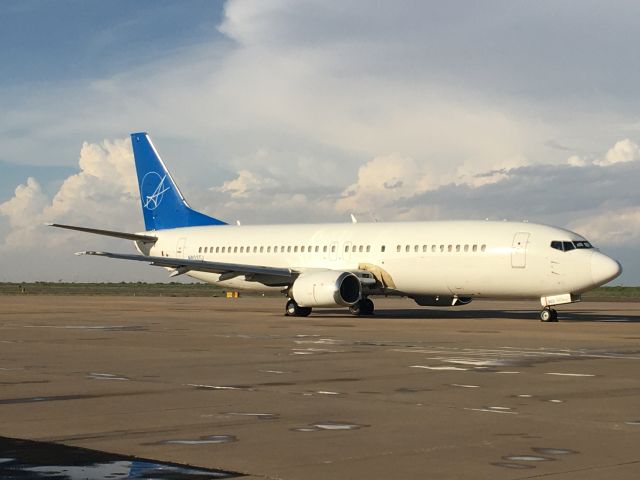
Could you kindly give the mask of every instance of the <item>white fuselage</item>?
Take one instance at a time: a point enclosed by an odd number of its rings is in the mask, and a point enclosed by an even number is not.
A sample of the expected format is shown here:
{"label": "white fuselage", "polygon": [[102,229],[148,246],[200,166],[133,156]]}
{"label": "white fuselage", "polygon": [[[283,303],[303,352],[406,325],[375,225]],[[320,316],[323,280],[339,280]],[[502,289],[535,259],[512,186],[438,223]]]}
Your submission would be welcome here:
{"label": "white fuselage", "polygon": [[[221,226],[188,227],[150,232],[160,239],[143,254],[220,262],[290,268],[297,271],[324,269],[342,271],[375,270],[387,280],[386,294],[415,296],[428,295],[451,295],[481,297],[535,298],[568,293],[577,294],[603,284],[619,274],[619,264],[595,249],[589,248],[561,251],[550,247],[552,241],[585,241],[582,237],[568,230],[532,223],[473,221],[444,221],[434,222],[321,224],[317,225]],[[200,272],[188,272],[193,278],[235,289],[268,290],[282,287],[269,287],[241,276],[222,281],[219,274]]]}

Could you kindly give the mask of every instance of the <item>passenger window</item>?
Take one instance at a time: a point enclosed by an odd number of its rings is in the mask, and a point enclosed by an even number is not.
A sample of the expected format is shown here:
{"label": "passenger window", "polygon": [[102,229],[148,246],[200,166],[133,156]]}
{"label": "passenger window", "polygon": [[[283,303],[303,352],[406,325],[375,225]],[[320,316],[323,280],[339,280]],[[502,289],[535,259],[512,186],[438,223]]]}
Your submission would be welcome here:
{"label": "passenger window", "polygon": [[447,247],[448,252],[452,252],[453,248],[452,245],[448,245],[448,249]]}
{"label": "passenger window", "polygon": [[202,253],[202,247],[199,247],[198,253]]}
{"label": "passenger window", "polygon": [[472,250],[473,252],[477,252],[477,246],[478,245],[474,244]]}
{"label": "passenger window", "polygon": [[331,252],[334,253],[336,252],[336,247],[334,244],[331,248]]}
{"label": "passenger window", "polygon": [[428,251],[428,249],[427,245],[423,245],[422,249],[423,253]]}
{"label": "passenger window", "polygon": [[237,253],[238,252],[238,248],[236,245],[233,250],[234,253]]}
{"label": "passenger window", "polygon": [[564,241],[563,244],[564,251],[570,251],[574,249],[575,247],[572,242],[568,241]]}
{"label": "passenger window", "polygon": [[464,252],[468,252],[469,250],[469,246],[470,245],[466,244],[464,246]]}
{"label": "passenger window", "polygon": [[431,249],[434,254],[436,251],[436,245],[434,245],[436,244],[432,245],[432,249]]}
{"label": "passenger window", "polygon": [[220,252],[220,248],[218,245],[215,250],[216,253],[219,253]]}
{"label": "passenger window", "polygon": [[368,254],[371,250],[371,247],[372,246],[368,245],[366,247],[366,251]]}
{"label": "passenger window", "polygon": [[440,246],[440,251],[441,253],[445,251],[445,247],[442,243]]}
{"label": "passenger window", "polygon": [[287,246],[287,251],[289,254],[292,250],[292,247],[291,246]]}
{"label": "passenger window", "polygon": [[456,252],[460,252],[461,251],[461,247],[460,245],[456,245]]}
{"label": "passenger window", "polygon": [[359,251],[361,254],[364,250],[364,246],[360,245],[359,247]]}
{"label": "passenger window", "polygon": [[318,253],[319,251],[319,246],[316,245],[315,248],[315,252]]}
{"label": "passenger window", "polygon": [[326,253],[328,249],[326,245],[324,246],[323,247],[323,253]]}
{"label": "passenger window", "polygon": [[267,246],[267,253],[270,253],[271,251],[271,246]]}
{"label": "passenger window", "polygon": [[261,253],[263,253],[264,249],[263,245],[262,247],[261,245],[259,251]]}
{"label": "passenger window", "polygon": [[405,247],[405,251],[408,252],[410,252],[410,245],[406,245]]}
{"label": "passenger window", "polygon": [[345,247],[345,251],[344,249],[345,252],[349,252],[349,247],[347,244]]}
{"label": "passenger window", "polygon": [[240,248],[240,253],[243,253],[244,252],[244,248],[242,245]]}
{"label": "passenger window", "polygon": [[416,245],[414,247],[414,252],[417,253],[419,252],[419,247],[420,246]]}
{"label": "passenger window", "polygon": [[481,247],[481,252],[485,252],[486,250],[486,246],[484,243]]}
{"label": "passenger window", "polygon": [[383,245],[381,247],[381,252],[382,252],[384,253],[386,249],[386,247],[387,246]]}
{"label": "passenger window", "polygon": [[305,246],[301,246],[301,251],[300,249],[301,253],[303,253],[305,252]]}
{"label": "passenger window", "polygon": [[354,252],[354,254],[357,250],[357,246],[353,245],[352,248],[352,252]]}
{"label": "passenger window", "polygon": [[253,253],[257,253],[257,246],[254,246],[253,249]]}
{"label": "passenger window", "polygon": [[397,245],[397,252],[400,252],[401,250],[401,245]]}

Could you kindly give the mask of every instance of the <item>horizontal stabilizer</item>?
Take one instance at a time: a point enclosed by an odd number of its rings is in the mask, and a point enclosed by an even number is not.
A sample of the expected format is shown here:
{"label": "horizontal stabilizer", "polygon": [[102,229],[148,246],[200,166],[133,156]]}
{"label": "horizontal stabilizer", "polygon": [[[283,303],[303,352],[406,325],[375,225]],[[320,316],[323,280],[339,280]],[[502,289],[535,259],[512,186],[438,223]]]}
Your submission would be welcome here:
{"label": "horizontal stabilizer", "polygon": [[89,251],[75,253],[78,255],[86,255],[99,256],[118,259],[148,262],[152,265],[171,268],[175,269],[180,274],[189,271],[196,271],[222,274],[233,273],[240,275],[259,275],[291,278],[295,277],[298,273],[286,268],[280,268],[263,266],[194,260],[166,257],[149,256],[133,254],[122,254],[105,252]]}
{"label": "horizontal stabilizer", "polygon": [[48,223],[45,225],[61,228],[79,231],[89,233],[126,239],[128,240],[139,241],[154,243],[157,241],[157,237],[153,236],[114,231],[67,225],[52,223]]}

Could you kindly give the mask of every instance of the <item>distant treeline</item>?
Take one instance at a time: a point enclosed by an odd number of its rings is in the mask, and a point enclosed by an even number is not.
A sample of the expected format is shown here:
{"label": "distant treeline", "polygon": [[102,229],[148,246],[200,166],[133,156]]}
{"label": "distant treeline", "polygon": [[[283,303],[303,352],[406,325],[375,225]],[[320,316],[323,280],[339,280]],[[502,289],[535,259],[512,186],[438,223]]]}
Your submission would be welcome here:
{"label": "distant treeline", "polygon": [[[227,290],[211,284],[199,283],[155,283],[133,282],[107,283],[44,282],[13,283],[0,283],[0,295],[99,295],[132,296],[219,297],[226,295]],[[615,286],[613,287],[600,287],[583,295],[583,300],[640,300],[640,287],[631,287]],[[262,294],[247,292],[242,292],[242,296],[262,296]],[[273,296],[280,295],[273,292]]]}

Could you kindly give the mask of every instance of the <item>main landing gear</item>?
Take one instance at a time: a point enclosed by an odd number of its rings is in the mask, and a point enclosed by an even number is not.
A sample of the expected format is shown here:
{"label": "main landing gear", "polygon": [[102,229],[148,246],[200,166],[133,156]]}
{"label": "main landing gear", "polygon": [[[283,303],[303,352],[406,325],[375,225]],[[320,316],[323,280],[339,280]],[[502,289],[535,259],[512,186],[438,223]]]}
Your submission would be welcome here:
{"label": "main landing gear", "polygon": [[285,310],[285,316],[292,316],[305,317],[311,314],[312,308],[308,307],[301,307],[292,299],[288,299]]}
{"label": "main landing gear", "polygon": [[348,308],[351,314],[360,316],[367,315],[373,315],[374,311],[374,305],[373,301],[368,298],[364,297],[357,302],[353,305]]}
{"label": "main landing gear", "polygon": [[540,313],[540,320],[543,322],[557,322],[558,320],[558,315],[556,310],[549,307],[545,307]]}

